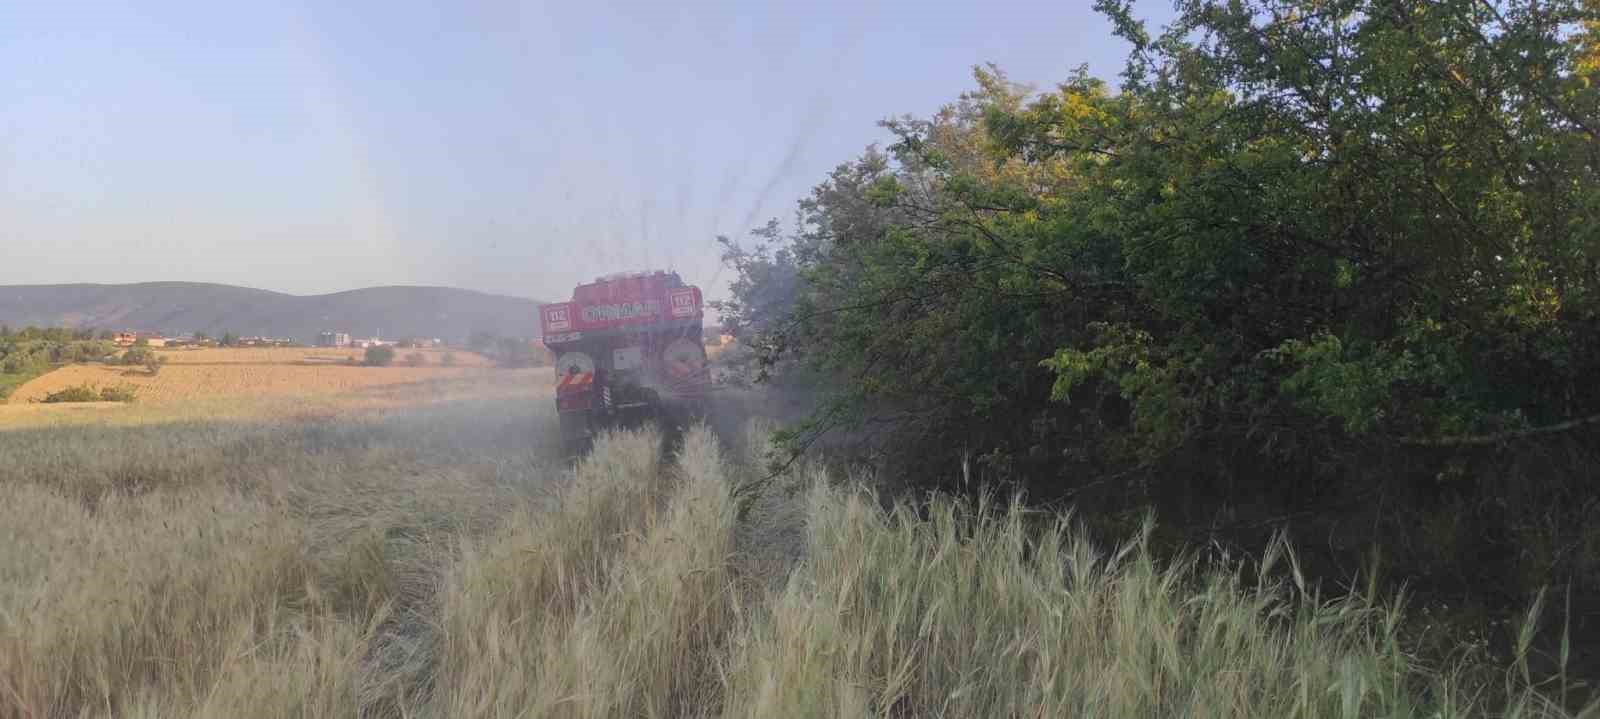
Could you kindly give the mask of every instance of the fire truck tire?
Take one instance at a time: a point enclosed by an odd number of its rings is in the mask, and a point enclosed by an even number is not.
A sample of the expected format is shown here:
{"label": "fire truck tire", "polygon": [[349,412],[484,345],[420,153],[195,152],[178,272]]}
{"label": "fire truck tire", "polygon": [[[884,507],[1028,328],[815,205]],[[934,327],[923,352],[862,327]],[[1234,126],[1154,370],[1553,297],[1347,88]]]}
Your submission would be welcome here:
{"label": "fire truck tire", "polygon": [[592,423],[588,412],[569,412],[560,414],[561,435],[564,453],[570,456],[585,453],[588,449],[592,440]]}

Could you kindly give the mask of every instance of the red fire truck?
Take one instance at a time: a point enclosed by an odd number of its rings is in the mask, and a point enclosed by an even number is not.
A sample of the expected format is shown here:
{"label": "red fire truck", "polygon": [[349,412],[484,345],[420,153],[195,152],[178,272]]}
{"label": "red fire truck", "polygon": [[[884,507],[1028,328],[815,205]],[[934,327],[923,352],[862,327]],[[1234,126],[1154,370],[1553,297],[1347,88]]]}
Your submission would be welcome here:
{"label": "red fire truck", "polygon": [[683,419],[702,413],[710,380],[703,339],[703,303],[701,289],[683,282],[677,273],[657,270],[609,275],[576,287],[569,301],[540,306],[543,343],[555,356],[555,398],[564,440],[570,450],[581,447],[601,428],[644,420]]}

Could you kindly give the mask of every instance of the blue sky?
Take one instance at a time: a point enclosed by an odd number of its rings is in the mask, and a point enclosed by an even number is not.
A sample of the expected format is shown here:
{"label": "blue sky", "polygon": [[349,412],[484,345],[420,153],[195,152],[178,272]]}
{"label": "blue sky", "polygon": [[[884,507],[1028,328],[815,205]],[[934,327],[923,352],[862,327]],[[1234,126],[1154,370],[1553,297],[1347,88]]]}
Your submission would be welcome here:
{"label": "blue sky", "polygon": [[[834,167],[885,136],[875,122],[904,113],[927,115],[971,86],[971,66],[995,61],[1016,80],[1048,87],[1081,63],[1110,80],[1120,70],[1125,47],[1086,2],[824,2],[802,3],[519,2],[82,3],[0,2],[0,284],[177,280],[232,283],[296,293],[316,293],[387,284],[434,284],[550,299],[598,273],[669,265],[717,295],[728,278],[719,268],[715,235],[738,235],[774,216],[788,222],[795,201]],[[1157,24],[1171,15],[1164,0],[1140,9]]]}

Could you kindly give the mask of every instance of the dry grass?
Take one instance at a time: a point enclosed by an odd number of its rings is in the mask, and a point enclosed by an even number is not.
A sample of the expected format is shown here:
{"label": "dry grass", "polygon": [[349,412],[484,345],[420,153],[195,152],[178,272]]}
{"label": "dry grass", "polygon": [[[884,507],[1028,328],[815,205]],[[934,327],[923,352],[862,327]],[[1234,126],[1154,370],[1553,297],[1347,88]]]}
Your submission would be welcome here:
{"label": "dry grass", "polygon": [[[1298,585],[1292,557],[1280,544],[1247,578],[1234,565],[1153,560],[1140,537],[1112,550],[1099,550],[1067,518],[943,499],[886,511],[865,491],[838,488],[815,469],[756,485],[750,459],[731,461],[706,429],[692,429],[670,457],[653,431],[608,435],[575,467],[552,459],[557,431],[544,402],[465,401],[343,420],[176,421],[121,427],[70,425],[0,432],[0,574],[0,717],[200,716],[411,717],[1036,717],[1041,716],[1492,717],[1463,673],[1419,667],[1398,639],[1399,612],[1365,594],[1322,600]],[[1506,717],[1567,717],[1512,675]]]}
{"label": "dry grass", "polygon": [[[364,357],[364,350],[347,348],[302,348],[230,347],[226,348],[204,348],[156,349],[158,356],[166,357],[171,365],[188,364],[323,364],[338,363],[353,359],[359,361]],[[494,364],[485,357],[465,350],[437,348],[413,349],[396,348],[396,362],[406,354],[415,353],[423,355],[429,367],[441,366],[444,355],[452,353],[457,367],[490,367]]]}
{"label": "dry grass", "polygon": [[305,589],[309,571],[290,521],[260,505],[220,490],[194,490],[188,497],[108,498],[98,502],[93,513],[81,502],[40,486],[8,483],[0,500],[9,547],[29,547],[29,552],[8,552],[0,574],[6,623],[0,658],[0,692],[14,700],[21,715],[74,715],[85,710],[113,714],[138,704],[161,705],[202,696],[235,653],[255,642],[272,639],[281,608],[306,605]]}
{"label": "dry grass", "polygon": [[593,455],[578,465],[576,481],[566,484],[548,512],[526,508],[509,516],[495,536],[481,546],[467,545],[460,564],[450,572],[441,600],[443,637],[437,701],[443,716],[511,716],[562,700],[537,693],[552,666],[560,664],[554,640],[572,623],[586,597],[603,591],[607,568],[634,528],[652,519],[663,492],[657,481],[658,435],[647,433],[599,438]]}
{"label": "dry grass", "polygon": [[[422,379],[407,380],[407,371],[394,368],[338,368],[370,372],[369,378],[383,381],[342,391],[328,392],[292,392],[281,394],[204,396],[177,402],[150,402],[141,395],[136,403],[28,404],[0,404],[0,431],[17,428],[104,425],[128,426],[177,422],[216,422],[273,419],[277,420],[348,419],[357,416],[407,410],[412,407],[488,399],[515,400],[539,405],[551,402],[548,369],[471,369],[448,373],[426,370],[416,374]],[[181,368],[168,367],[157,380]],[[48,379],[68,370],[62,369],[37,381]]]}
{"label": "dry grass", "polygon": [[158,355],[168,359],[168,366],[152,377],[141,368],[94,364],[80,364],[66,366],[24,383],[7,399],[9,404],[30,404],[58,390],[87,383],[97,387],[127,385],[135,387],[139,403],[179,402],[218,397],[305,396],[348,394],[370,389],[416,385],[445,379],[470,380],[497,374],[482,357],[465,352],[456,352],[457,366],[443,367],[440,361],[444,350],[414,350],[430,358],[425,366],[364,367],[341,364],[347,357],[360,357],[354,350],[286,348],[220,348],[208,349],[158,351]]}
{"label": "dry grass", "polygon": [[155,716],[356,716],[358,708],[393,715],[429,671],[428,622],[435,585],[459,538],[487,532],[507,506],[533,505],[564,472],[549,441],[557,431],[542,404],[470,402],[353,423],[281,421],[168,423],[126,427],[64,427],[0,432],[0,564],[0,717]]}
{"label": "dry grass", "polygon": [[731,560],[735,520],[730,483],[714,436],[702,428],[689,433],[670,481],[634,465],[615,466],[616,456],[644,457],[636,447],[598,447],[595,457],[549,517],[518,516],[485,552],[467,554],[445,595],[446,646],[443,693],[437,715],[456,717],[670,717],[706,714],[717,705],[719,686],[714,664],[736,623]]}
{"label": "dry grass", "polygon": [[[1245,590],[1228,570],[1199,571],[1191,562],[1158,568],[1138,541],[1111,553],[1098,551],[1062,521],[1040,536],[1027,531],[1023,509],[966,508],[950,501],[936,501],[925,520],[904,505],[886,515],[871,498],[818,485],[810,496],[808,559],[784,589],[772,596],[770,612],[756,625],[730,676],[726,716],[1113,716],[1335,717],[1339,716],[1428,716],[1408,682],[1421,678],[1387,631],[1396,614],[1361,600],[1295,606],[1279,588]],[[1458,716],[1460,696],[1439,695],[1445,716]]]}

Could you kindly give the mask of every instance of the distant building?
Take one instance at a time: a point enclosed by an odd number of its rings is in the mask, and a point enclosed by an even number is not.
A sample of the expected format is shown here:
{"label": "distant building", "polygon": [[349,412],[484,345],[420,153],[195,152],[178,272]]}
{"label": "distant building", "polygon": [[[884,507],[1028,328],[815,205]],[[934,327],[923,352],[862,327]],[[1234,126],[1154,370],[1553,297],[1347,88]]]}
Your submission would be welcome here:
{"label": "distant building", "polygon": [[318,338],[317,347],[331,347],[342,348],[351,346],[352,342],[349,334],[341,332],[321,332]]}
{"label": "distant building", "polygon": [[251,336],[247,337],[241,337],[237,339],[238,346],[257,347],[286,347],[297,346],[297,343],[293,339],[287,338],[278,338],[262,336]]}
{"label": "distant building", "polygon": [[161,333],[146,333],[130,331],[117,332],[113,340],[114,344],[121,347],[127,347],[142,342],[149,347],[165,347],[169,342]]}

